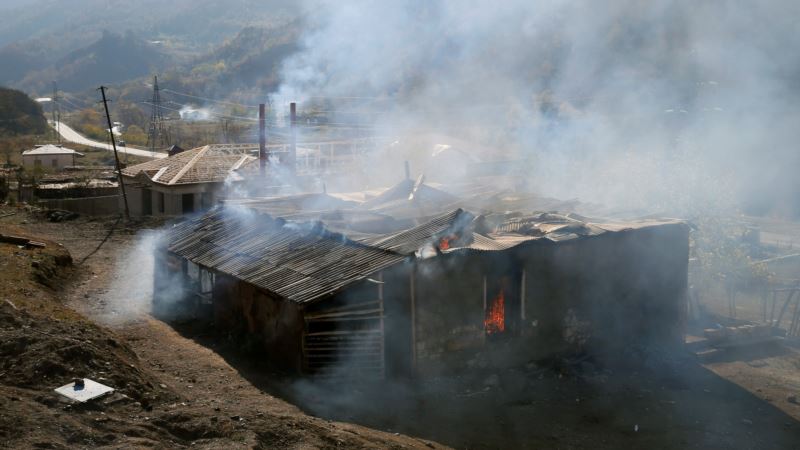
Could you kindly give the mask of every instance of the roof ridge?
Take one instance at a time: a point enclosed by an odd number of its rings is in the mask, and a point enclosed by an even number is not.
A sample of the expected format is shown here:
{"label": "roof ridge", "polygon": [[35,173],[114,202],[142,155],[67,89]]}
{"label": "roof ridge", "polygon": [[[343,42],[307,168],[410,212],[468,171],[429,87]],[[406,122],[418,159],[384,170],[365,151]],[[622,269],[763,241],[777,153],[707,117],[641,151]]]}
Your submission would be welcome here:
{"label": "roof ridge", "polygon": [[169,185],[173,185],[195,165],[198,159],[208,151],[209,147],[208,144],[200,149],[194,157],[181,168],[178,172],[167,184]]}

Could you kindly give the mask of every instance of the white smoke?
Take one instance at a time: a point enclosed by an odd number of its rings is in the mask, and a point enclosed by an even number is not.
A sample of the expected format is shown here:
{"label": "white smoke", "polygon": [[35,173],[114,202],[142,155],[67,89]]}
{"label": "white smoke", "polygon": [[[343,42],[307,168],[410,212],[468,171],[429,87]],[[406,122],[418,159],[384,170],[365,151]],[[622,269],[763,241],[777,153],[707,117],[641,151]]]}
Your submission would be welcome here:
{"label": "white smoke", "polygon": [[[341,111],[334,121],[376,125],[377,132],[412,135],[435,131],[484,144],[498,153],[526,161],[530,188],[547,195],[639,208],[684,211],[714,207],[758,206],[778,209],[799,190],[788,168],[797,164],[796,136],[799,57],[791,51],[800,41],[795,25],[800,17],[800,4],[786,0],[764,3],[705,1],[691,2],[617,0],[606,2],[548,0],[536,2],[517,0],[502,2],[441,0],[437,1],[360,2],[307,0],[309,19],[302,50],[284,63],[278,98],[294,98],[301,102],[331,102]],[[369,167],[382,178],[398,168]]]}
{"label": "white smoke", "polygon": [[130,247],[120,252],[114,268],[114,277],[106,293],[102,298],[103,309],[100,313],[100,319],[106,323],[115,324],[124,323],[139,319],[151,312],[153,293],[154,259],[159,240],[164,232],[152,230],[144,230],[139,233]]}
{"label": "white smoke", "polygon": [[211,120],[214,114],[210,108],[202,107],[195,107],[183,106],[179,111],[179,113],[181,120],[190,122],[199,121],[206,121]]}

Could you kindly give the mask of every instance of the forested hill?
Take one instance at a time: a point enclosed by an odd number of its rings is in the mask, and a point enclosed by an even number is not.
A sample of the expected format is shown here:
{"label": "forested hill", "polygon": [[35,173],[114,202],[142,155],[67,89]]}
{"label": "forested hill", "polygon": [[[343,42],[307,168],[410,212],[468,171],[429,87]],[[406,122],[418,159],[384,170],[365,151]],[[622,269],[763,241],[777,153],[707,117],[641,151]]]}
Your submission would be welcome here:
{"label": "forested hill", "polygon": [[52,80],[58,80],[60,88],[67,91],[76,91],[94,88],[101,84],[118,83],[156,72],[165,67],[172,61],[158,46],[136,37],[132,32],[121,35],[105,31],[99,40],[86,47],[71,52],[48,67],[30,73],[18,84],[28,92],[48,92]]}
{"label": "forested hill", "polygon": [[43,134],[47,129],[47,123],[40,105],[29,97],[24,93],[16,90],[0,87],[0,135]]}
{"label": "forested hill", "polygon": [[[168,2],[152,0],[1,0],[0,12],[5,20],[0,26],[0,72],[0,84],[42,94],[51,89],[38,82],[50,77],[47,82],[71,77],[80,78],[87,59],[82,57],[107,48],[121,45],[120,59],[133,55],[145,55],[152,51],[167,55],[171,66],[177,66],[208,54],[247,27],[268,28],[287,23],[298,16],[299,3],[289,0],[231,0],[224,2],[213,0],[175,0]],[[136,79],[140,74],[134,73],[121,78],[114,68],[106,64],[86,70],[104,78],[106,83]],[[65,64],[75,63],[81,67],[72,67],[69,74],[62,73]],[[160,62],[157,57],[146,65],[151,69]],[[109,39],[111,35],[124,38]]]}

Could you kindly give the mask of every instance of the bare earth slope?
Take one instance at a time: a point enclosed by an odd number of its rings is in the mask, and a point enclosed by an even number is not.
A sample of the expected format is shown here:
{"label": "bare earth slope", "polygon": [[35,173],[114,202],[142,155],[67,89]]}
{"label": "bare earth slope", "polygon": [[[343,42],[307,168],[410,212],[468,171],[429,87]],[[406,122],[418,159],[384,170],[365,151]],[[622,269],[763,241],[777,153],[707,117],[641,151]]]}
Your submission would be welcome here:
{"label": "bare earth slope", "polygon": [[[133,230],[118,227],[100,249],[94,252],[115,220],[73,222],[65,225],[42,222],[21,212],[0,222],[0,233],[26,235],[39,240],[58,239],[65,247],[48,240],[44,249],[24,249],[0,242],[1,285],[0,314],[0,447],[15,448],[138,447],[259,448],[442,448],[426,441],[311,417],[289,404],[255,388],[213,352],[177,334],[170,327],[143,314],[134,320],[114,323],[110,329],[91,320],[94,311],[102,321],[100,298],[108,292],[118,251],[125,251],[132,241]],[[78,377],[87,377],[116,388],[118,394],[83,406],[68,405],[52,390]],[[73,305],[89,318],[68,307]]]}

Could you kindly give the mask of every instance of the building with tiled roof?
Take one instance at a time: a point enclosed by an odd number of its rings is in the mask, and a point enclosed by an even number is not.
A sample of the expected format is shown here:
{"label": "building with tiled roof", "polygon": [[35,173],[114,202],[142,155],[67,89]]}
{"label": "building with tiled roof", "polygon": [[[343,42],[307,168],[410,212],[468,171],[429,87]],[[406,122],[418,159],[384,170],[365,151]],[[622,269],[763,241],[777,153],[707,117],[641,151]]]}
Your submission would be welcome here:
{"label": "building with tiled roof", "polygon": [[208,145],[180,152],[167,157],[124,168],[122,173],[126,186],[129,207],[131,215],[179,215],[207,209],[214,205],[222,195],[226,185],[238,183],[243,179],[239,171],[256,162],[257,158],[249,155],[240,145]]}
{"label": "building with tiled roof", "polygon": [[32,149],[26,150],[22,153],[22,158],[23,166],[29,168],[35,168],[40,167],[43,169],[60,170],[66,167],[75,165],[75,158],[84,156],[83,154],[72,149],[67,148],[60,145],[47,144],[38,146]]}

